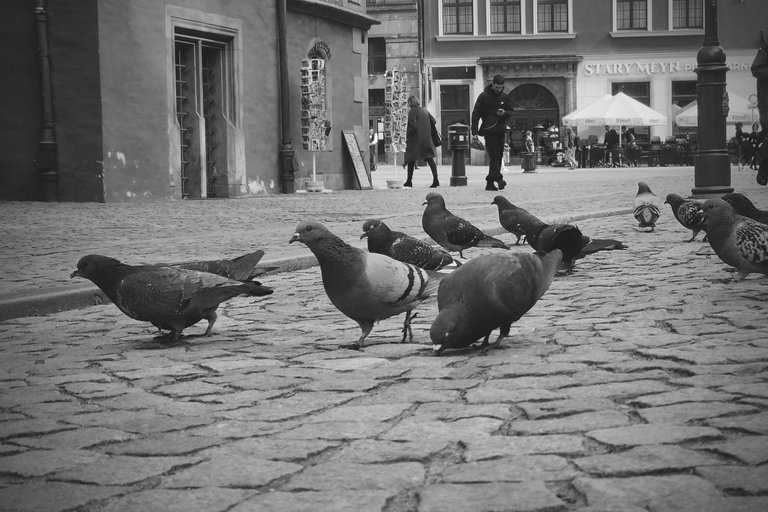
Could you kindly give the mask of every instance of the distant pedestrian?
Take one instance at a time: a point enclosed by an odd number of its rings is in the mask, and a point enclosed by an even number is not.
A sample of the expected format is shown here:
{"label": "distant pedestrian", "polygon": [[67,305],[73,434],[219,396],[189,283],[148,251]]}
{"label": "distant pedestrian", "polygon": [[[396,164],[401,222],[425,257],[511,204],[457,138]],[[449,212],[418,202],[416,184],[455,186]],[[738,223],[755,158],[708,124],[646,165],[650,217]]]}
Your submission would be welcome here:
{"label": "distant pedestrian", "polygon": [[524,139],[525,148],[526,152],[532,153],[535,152],[535,146],[532,137],[532,132],[529,130],[525,132],[525,141]]}
{"label": "distant pedestrian", "polygon": [[760,158],[759,149],[763,141],[763,134],[760,128],[760,124],[756,121],[752,126],[752,131],[748,137],[748,141],[751,148],[751,153],[752,157],[749,161],[750,169],[759,169],[759,162]]}
{"label": "distant pedestrian", "polygon": [[764,29],[761,32],[762,44],[751,66],[751,71],[757,82],[757,101],[760,123],[762,126],[762,139],[759,143],[758,153],[755,157],[759,165],[757,179],[758,184],[765,186],[768,182],[768,144],[766,140],[768,136],[768,37]]}
{"label": "distant pedestrian", "polygon": [[606,154],[609,156],[612,166],[616,166],[617,165],[614,159],[614,154],[619,144],[619,136],[615,129],[612,128],[606,124],[605,128],[604,143],[606,147]]}
{"label": "distant pedestrian", "polygon": [[436,123],[435,118],[425,109],[420,106],[420,102],[417,96],[411,95],[407,101],[409,108],[406,136],[406,147],[404,160],[407,165],[407,179],[403,186],[412,188],[412,179],[417,159],[426,161],[432,172],[433,181],[429,188],[435,188],[439,186],[436,164],[434,160],[436,151],[432,136],[432,128]]}
{"label": "distant pedestrian", "polygon": [[571,127],[565,127],[565,153],[568,165],[569,165],[569,171],[574,169],[579,165],[575,158],[576,147],[575,140],[575,136]]}
{"label": "distant pedestrian", "polygon": [[532,137],[532,133],[530,130],[525,132],[525,136],[524,143],[525,151],[523,155],[523,159],[521,167],[523,168],[523,170],[528,172],[535,171],[536,167],[536,161],[535,146]]}
{"label": "distant pedestrian", "polygon": [[369,128],[369,141],[370,163],[370,171],[372,172],[376,171],[377,165],[376,166],[377,146],[378,138],[377,134],[373,128]]}
{"label": "distant pedestrian", "polygon": [[496,191],[504,189],[506,184],[501,173],[507,123],[513,111],[509,94],[504,89],[504,77],[496,74],[491,81],[480,94],[476,100],[471,117],[471,133],[474,139],[479,135],[484,137],[486,150],[489,157],[489,171],[486,177],[486,190]]}

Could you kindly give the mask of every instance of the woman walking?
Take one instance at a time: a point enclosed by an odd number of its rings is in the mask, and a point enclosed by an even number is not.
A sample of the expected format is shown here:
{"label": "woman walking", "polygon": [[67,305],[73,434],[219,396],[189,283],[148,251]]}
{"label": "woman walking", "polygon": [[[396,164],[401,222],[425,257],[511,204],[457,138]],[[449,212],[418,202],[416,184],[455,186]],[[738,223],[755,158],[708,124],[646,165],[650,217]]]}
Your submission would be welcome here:
{"label": "woman walking", "polygon": [[433,116],[425,109],[420,106],[420,102],[417,96],[411,95],[407,101],[409,108],[406,136],[406,148],[404,156],[404,160],[407,165],[407,179],[403,186],[412,188],[412,179],[415,165],[417,160],[425,160],[431,169],[433,180],[430,188],[435,188],[439,186],[436,164],[434,160],[436,155],[434,143],[432,137],[432,127],[436,122]]}

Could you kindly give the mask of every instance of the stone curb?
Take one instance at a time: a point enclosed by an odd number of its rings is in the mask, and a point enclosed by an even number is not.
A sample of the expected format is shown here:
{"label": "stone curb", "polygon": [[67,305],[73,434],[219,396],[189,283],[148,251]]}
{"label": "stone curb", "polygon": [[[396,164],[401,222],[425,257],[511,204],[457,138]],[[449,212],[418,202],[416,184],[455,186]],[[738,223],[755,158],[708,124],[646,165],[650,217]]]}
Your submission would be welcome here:
{"label": "stone curb", "polygon": [[[102,291],[92,284],[75,284],[44,289],[0,294],[0,322],[20,317],[37,316],[104,304],[110,301]],[[278,267],[278,269],[265,275],[269,275],[306,269],[317,265],[317,259],[312,255],[306,256],[294,256],[262,261],[262,265]],[[606,217],[631,213],[633,209],[619,209],[590,212],[583,214],[541,218],[545,223],[571,223],[581,220]],[[486,228],[480,227],[486,233],[492,236],[499,236],[508,232],[501,226]],[[425,236],[419,238],[425,241],[429,241],[429,237]],[[365,249],[365,245],[353,244]]]}

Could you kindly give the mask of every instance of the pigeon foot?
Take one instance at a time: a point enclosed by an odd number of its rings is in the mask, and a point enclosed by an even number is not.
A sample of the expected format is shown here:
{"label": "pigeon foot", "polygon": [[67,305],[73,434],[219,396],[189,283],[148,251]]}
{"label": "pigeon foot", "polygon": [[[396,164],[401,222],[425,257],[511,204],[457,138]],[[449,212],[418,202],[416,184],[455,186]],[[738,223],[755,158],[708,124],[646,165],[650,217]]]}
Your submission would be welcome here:
{"label": "pigeon foot", "polygon": [[406,317],[404,322],[402,331],[403,335],[401,343],[405,343],[407,335],[409,338],[409,342],[413,342],[413,337],[411,325],[411,321],[419,314],[415,313],[411,314],[409,310],[406,314]]}
{"label": "pigeon foot", "polygon": [[362,347],[358,344],[356,343],[353,343],[349,344],[342,344],[337,347],[341,349],[357,350],[361,350]]}

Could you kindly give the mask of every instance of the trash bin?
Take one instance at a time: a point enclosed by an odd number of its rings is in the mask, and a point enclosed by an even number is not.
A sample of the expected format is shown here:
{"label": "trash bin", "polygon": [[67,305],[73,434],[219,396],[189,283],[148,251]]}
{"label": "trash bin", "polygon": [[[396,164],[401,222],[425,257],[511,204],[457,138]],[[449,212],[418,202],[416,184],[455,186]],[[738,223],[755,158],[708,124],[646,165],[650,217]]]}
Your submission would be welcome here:
{"label": "trash bin", "polygon": [[536,173],[536,156],[537,156],[535,152],[523,152],[522,155],[523,158],[521,167],[522,167],[524,173]]}
{"label": "trash bin", "polygon": [[449,148],[452,152],[452,175],[450,179],[450,186],[467,186],[467,180],[465,166],[465,155],[467,150],[469,150],[470,140],[470,126],[459,123],[448,126],[448,144]]}

